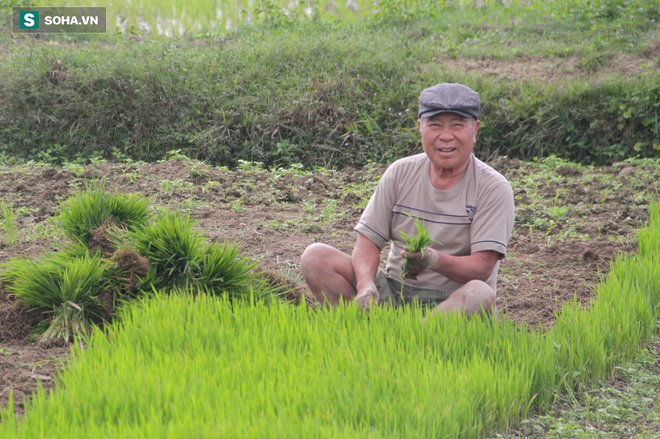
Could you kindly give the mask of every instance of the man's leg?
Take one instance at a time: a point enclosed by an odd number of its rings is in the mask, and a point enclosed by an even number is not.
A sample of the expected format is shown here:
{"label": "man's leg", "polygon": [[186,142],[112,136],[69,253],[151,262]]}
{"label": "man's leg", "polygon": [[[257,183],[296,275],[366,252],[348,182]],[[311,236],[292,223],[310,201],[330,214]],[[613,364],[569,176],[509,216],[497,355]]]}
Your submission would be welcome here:
{"label": "man's leg", "polygon": [[326,244],[316,243],[308,246],[301,256],[300,269],[305,280],[316,299],[323,303],[327,302],[333,305],[338,305],[341,297],[346,301],[352,300],[357,294],[354,286],[356,281],[350,256]]}
{"label": "man's leg", "polygon": [[480,314],[490,314],[494,311],[496,298],[495,294],[490,286],[484,282],[479,280],[474,280],[467,283],[455,291],[445,300],[438,305],[431,313],[444,312],[461,311],[467,315]]}

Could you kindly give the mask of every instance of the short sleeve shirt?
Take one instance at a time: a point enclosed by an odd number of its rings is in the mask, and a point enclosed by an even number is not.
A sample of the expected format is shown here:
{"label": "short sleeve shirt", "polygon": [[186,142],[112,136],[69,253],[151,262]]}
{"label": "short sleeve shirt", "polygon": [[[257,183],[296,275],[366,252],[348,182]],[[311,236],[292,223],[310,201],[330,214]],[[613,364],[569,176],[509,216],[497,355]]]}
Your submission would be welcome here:
{"label": "short sleeve shirt", "polygon": [[[401,159],[393,163],[383,175],[355,229],[382,249],[389,241],[391,245],[385,269],[389,276],[400,279],[404,260],[399,253],[405,249],[401,237],[401,231],[413,236],[417,235],[414,219],[419,219],[429,231],[432,241],[430,247],[447,254],[457,256],[469,255],[475,252],[493,250],[500,254],[500,259],[505,256],[514,221],[514,199],[510,184],[502,175],[472,155],[466,171],[461,180],[452,189],[440,190],[434,188],[429,177],[431,164],[426,154],[422,153]],[[427,270],[418,275],[416,280],[406,279],[406,283],[451,293],[462,285],[449,279],[434,271]],[[499,260],[487,282],[495,292]]]}

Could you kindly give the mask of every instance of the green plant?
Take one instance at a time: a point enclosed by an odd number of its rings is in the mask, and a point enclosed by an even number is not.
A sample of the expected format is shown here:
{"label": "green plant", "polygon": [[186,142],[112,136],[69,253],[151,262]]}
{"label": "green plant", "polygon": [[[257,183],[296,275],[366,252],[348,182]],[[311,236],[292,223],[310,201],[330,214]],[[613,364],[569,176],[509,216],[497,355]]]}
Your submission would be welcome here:
{"label": "green plant", "polygon": [[145,222],[150,215],[149,204],[147,200],[136,194],[112,194],[92,183],[85,191],[71,197],[60,204],[60,213],[57,218],[66,234],[69,238],[97,248],[107,244],[106,230],[113,227],[124,228],[131,228]]}
{"label": "green plant", "polygon": [[3,226],[4,232],[4,241],[6,245],[13,245],[18,239],[18,230],[15,223],[15,215],[13,209],[6,203],[2,202],[0,205],[0,212],[2,215]]}
{"label": "green plant", "polygon": [[[254,436],[313,437],[489,437],[497,431],[505,431],[535,412],[544,413],[561,394],[571,399],[580,397],[574,392],[610,376],[617,366],[634,356],[655,332],[660,306],[660,280],[657,248],[660,243],[660,206],[653,203],[649,227],[639,232],[639,254],[616,260],[606,282],[598,285],[597,296],[586,308],[575,302],[564,305],[553,328],[532,328],[503,318],[467,318],[459,312],[424,321],[421,307],[375,307],[367,316],[354,305],[316,310],[280,302],[269,304],[255,300],[231,301],[204,293],[191,297],[189,289],[168,295],[155,292],[152,297],[124,308],[121,321],[104,331],[95,331],[84,353],[76,346],[76,355],[61,377],[63,387],[51,393],[39,392],[19,419],[11,406],[1,414],[0,434],[3,438],[34,437],[47,430],[52,437],[72,436],[99,437],[184,436],[192,431],[202,436],[243,436],[247,428]],[[607,422],[611,412],[599,411],[594,422]],[[581,435],[580,429],[565,424],[563,434]],[[318,374],[320,366],[343,372],[336,374]],[[647,399],[636,411],[650,407],[655,401]],[[657,372],[645,390],[655,390]],[[589,393],[584,405],[597,404]],[[284,417],[297,422],[280,422]]]}
{"label": "green plant", "polygon": [[[428,231],[417,216],[415,220],[416,235],[410,235],[403,231],[400,232],[401,238],[405,249],[410,252],[424,252],[432,240]],[[402,269],[402,278],[414,278],[416,277],[408,274],[407,269],[407,258],[404,262]],[[403,299],[403,284],[402,282],[401,291],[401,296]],[[408,216],[412,218],[409,214]]]}
{"label": "green plant", "polygon": [[204,162],[196,161],[190,164],[188,174],[189,178],[196,180],[208,179],[209,173],[209,169],[202,163]]}
{"label": "green plant", "polygon": [[229,209],[233,212],[237,213],[242,212],[246,210],[245,206],[243,205],[243,201],[241,198],[237,198],[229,202]]}
{"label": "green plant", "polygon": [[[199,275],[196,283],[200,289],[216,295],[227,295],[232,298],[236,298],[249,295],[252,287],[258,283],[258,278],[253,271],[258,262],[251,261],[246,257],[238,256],[239,248],[234,244],[226,242],[222,244],[211,244],[205,250],[199,264]],[[262,288],[255,291],[263,292]]]}
{"label": "green plant", "polygon": [[428,231],[421,222],[419,218],[416,217],[415,220],[416,235],[410,235],[403,231],[400,232],[401,237],[405,247],[407,251],[414,252],[421,252],[431,243],[432,239],[431,239]]}
{"label": "green plant", "polygon": [[195,224],[189,216],[170,211],[161,211],[152,223],[140,225],[127,233],[128,239],[138,253],[148,259],[151,265],[147,282],[151,284],[156,288],[171,288],[177,286],[186,286],[196,281],[200,270],[200,264],[203,257],[203,238],[202,233],[194,228]]}
{"label": "green plant", "polygon": [[[658,101],[657,72],[644,68],[644,75],[625,75],[618,72],[600,78],[569,73],[540,87],[536,72],[553,59],[575,58],[577,66],[589,64],[589,57],[607,47],[608,57],[639,56],[653,40],[658,15],[647,0],[622,3],[620,15],[614,20],[596,15],[590,24],[564,8],[506,2],[506,6],[491,1],[478,8],[468,7],[468,2],[446,2],[441,6],[422,3],[391,2],[408,10],[406,19],[389,16],[386,21],[364,18],[358,23],[299,22],[289,26],[252,26],[222,39],[223,51],[214,50],[218,29],[198,39],[180,39],[174,44],[155,38],[143,46],[110,41],[107,45],[64,44],[50,45],[34,40],[27,60],[11,50],[0,67],[1,108],[6,116],[0,120],[3,151],[23,160],[39,157],[50,162],[90,160],[95,157],[149,160],[189,157],[234,167],[242,160],[282,166],[297,161],[309,169],[315,166],[361,166],[369,162],[385,163],[419,150],[414,111],[418,92],[427,81],[462,81],[478,90],[484,99],[483,125],[479,133],[480,153],[522,158],[543,157],[554,154],[588,163],[607,163],[635,155],[657,157]],[[539,69],[520,68],[516,80],[464,69],[464,63],[445,62],[448,55],[464,59],[485,59],[504,68],[532,61]],[[65,78],[55,86],[43,76],[53,72]],[[178,23],[191,19],[187,14]]]}
{"label": "green plant", "polygon": [[97,256],[84,256],[68,257],[80,252],[74,250],[72,253],[52,253],[35,260],[16,258],[5,264],[6,269],[1,276],[7,283],[7,289],[22,302],[43,313],[45,318],[39,326],[43,332],[38,340],[43,343],[49,343],[59,339],[69,342],[74,337],[87,335],[95,323],[99,322],[108,311],[104,306],[101,297],[112,297],[112,282],[114,275],[109,264]]}

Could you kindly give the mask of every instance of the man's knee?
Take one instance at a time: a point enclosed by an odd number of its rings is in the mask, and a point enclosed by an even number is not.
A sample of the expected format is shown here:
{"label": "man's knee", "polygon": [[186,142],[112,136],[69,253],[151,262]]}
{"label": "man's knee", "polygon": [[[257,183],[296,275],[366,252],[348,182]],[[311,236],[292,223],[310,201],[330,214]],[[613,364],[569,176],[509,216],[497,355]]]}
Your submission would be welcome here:
{"label": "man's knee", "polygon": [[464,287],[468,293],[478,296],[486,299],[494,301],[496,297],[495,293],[491,287],[486,283],[480,280],[473,280],[466,283]]}
{"label": "man's knee", "polygon": [[492,288],[484,282],[479,280],[474,280],[468,282],[454,292],[444,301],[440,303],[436,309],[443,312],[450,311],[463,311],[466,315],[481,314],[491,314],[495,308],[495,294]]}
{"label": "man's knee", "polygon": [[[472,308],[477,307],[483,307],[484,310],[489,311],[495,309],[496,295],[492,288],[486,283],[480,280],[473,280],[466,283],[463,288],[468,301],[472,306]],[[472,309],[472,311],[476,311],[476,309]]]}
{"label": "man's knee", "polygon": [[301,256],[300,263],[300,269],[304,272],[310,269],[316,269],[320,266],[322,266],[322,261],[327,259],[329,254],[332,247],[325,244],[319,243],[313,243],[307,247],[304,251]]}

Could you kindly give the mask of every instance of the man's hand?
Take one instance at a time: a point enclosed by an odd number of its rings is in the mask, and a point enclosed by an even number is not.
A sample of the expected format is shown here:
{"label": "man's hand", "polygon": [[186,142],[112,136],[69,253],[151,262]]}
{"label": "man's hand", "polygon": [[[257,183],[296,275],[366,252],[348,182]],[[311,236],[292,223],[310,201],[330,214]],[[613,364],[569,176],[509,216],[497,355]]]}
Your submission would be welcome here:
{"label": "man's hand", "polygon": [[404,251],[400,253],[406,260],[404,275],[404,278],[416,279],[418,274],[428,269],[432,270],[437,269],[439,262],[439,252],[433,249],[427,247],[420,252],[412,252]]}
{"label": "man's hand", "polygon": [[359,308],[363,311],[369,311],[372,303],[377,304],[379,299],[379,295],[376,287],[373,282],[360,290],[354,300],[357,301]]}

